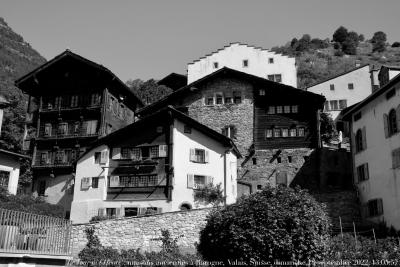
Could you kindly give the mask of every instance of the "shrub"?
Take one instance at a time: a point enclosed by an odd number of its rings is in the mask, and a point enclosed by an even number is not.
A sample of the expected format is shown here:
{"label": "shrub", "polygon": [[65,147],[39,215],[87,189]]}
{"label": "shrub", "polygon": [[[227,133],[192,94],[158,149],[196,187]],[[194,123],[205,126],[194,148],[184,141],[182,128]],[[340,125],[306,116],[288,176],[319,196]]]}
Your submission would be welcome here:
{"label": "shrub", "polygon": [[223,191],[221,187],[221,183],[215,186],[213,184],[209,184],[193,192],[195,201],[196,202],[202,203],[206,205],[211,204],[213,204],[213,206],[217,206],[225,201],[225,197],[223,194]]}
{"label": "shrub", "polygon": [[110,219],[111,218],[107,216],[103,216],[97,215],[95,216],[93,216],[90,220],[90,222],[96,222]]}
{"label": "shrub", "polygon": [[329,220],[323,206],[317,202],[305,191],[298,188],[294,189],[280,186],[276,188],[267,187],[263,191],[241,198],[237,203],[220,210],[215,210],[208,215],[206,227],[200,232],[200,242],[198,246],[198,251],[206,260],[215,261],[239,260],[248,262],[252,260],[270,262],[274,260],[298,260],[321,259],[328,243]]}
{"label": "shrub", "polygon": [[334,52],[334,56],[341,57],[344,55],[344,52],[340,50],[338,50]]}
{"label": "shrub", "polygon": [[392,45],[392,47],[400,47],[400,42],[394,42]]}
{"label": "shrub", "polygon": [[386,49],[386,40],[387,38],[385,33],[381,31],[377,31],[379,32],[375,32],[371,40],[371,41],[373,48],[373,52],[384,52]]}

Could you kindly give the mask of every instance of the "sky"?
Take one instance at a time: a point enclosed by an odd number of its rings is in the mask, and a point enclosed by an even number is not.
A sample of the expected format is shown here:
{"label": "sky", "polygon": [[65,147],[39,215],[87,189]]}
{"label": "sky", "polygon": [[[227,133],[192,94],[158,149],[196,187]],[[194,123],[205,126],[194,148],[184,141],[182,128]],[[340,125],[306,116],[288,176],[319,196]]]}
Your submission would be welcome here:
{"label": "sky", "polygon": [[396,0],[379,1],[375,0],[264,0],[203,0],[199,1],[185,0],[117,0],[113,1],[99,0],[0,0],[0,14],[14,31],[19,34],[36,50],[48,60],[68,49],[108,68],[124,81],[138,78],[145,80],[152,78],[160,79],[172,72],[186,74],[188,63],[232,42],[240,42],[267,48],[287,43],[294,37],[300,38],[305,33],[310,34],[312,38],[331,38],[334,31],[342,25],[348,29],[364,34],[367,39],[371,38],[374,32],[382,30],[386,33],[389,42],[400,41],[400,17],[398,13],[400,9],[400,1]]}

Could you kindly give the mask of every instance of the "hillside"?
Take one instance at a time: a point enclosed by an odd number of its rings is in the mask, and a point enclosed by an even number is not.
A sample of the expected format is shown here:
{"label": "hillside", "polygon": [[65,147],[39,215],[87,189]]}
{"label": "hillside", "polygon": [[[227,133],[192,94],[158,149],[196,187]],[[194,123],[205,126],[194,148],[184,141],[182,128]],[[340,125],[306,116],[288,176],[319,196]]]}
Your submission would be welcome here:
{"label": "hillside", "polygon": [[21,150],[22,138],[24,130],[24,126],[27,98],[18,88],[14,86],[14,81],[18,78],[47,61],[36,51],[19,35],[12,30],[0,16],[0,94],[3,94],[11,104],[11,107],[5,110],[3,125],[0,141],[0,147],[18,152]]}

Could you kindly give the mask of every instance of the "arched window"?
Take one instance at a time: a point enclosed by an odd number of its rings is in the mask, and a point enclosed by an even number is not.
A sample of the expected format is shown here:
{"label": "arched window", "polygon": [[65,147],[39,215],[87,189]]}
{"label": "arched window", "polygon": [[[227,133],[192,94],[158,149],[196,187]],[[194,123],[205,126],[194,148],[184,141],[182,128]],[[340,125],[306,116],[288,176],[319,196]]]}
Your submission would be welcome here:
{"label": "arched window", "polygon": [[358,129],[356,133],[355,139],[357,140],[355,140],[356,146],[356,152],[362,151],[363,149],[363,137],[362,130],[360,129]]}
{"label": "arched window", "polygon": [[389,113],[388,117],[389,127],[389,135],[391,135],[395,134],[398,130],[397,120],[396,116],[396,112],[393,108]]}

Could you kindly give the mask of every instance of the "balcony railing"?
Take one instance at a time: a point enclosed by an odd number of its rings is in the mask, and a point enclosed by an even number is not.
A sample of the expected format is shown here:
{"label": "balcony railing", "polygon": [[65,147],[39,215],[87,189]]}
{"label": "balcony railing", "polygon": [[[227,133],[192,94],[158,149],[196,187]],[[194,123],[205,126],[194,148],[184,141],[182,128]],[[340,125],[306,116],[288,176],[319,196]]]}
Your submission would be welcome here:
{"label": "balcony railing", "polygon": [[33,166],[36,167],[57,167],[61,168],[64,167],[72,167],[72,166],[75,161],[76,157],[68,157],[65,159],[64,160],[64,156],[65,155],[61,156],[63,159],[54,159],[54,156],[53,156],[49,159],[42,159],[39,154],[39,156],[35,159]]}
{"label": "balcony railing", "polygon": [[71,138],[90,137],[94,137],[98,136],[98,133],[89,133],[85,130],[87,129],[76,131],[68,131],[64,133],[62,132],[60,132],[56,129],[54,129],[50,132],[46,132],[43,130],[42,129],[39,133],[38,139],[62,139]]}
{"label": "balcony railing", "polygon": [[93,104],[83,105],[73,106],[75,107],[69,106],[47,106],[43,105],[39,110],[41,112],[47,112],[64,111],[71,110],[90,109],[101,108],[101,103],[98,104]]}
{"label": "balcony railing", "polygon": [[68,220],[47,216],[33,214],[17,211],[2,209],[0,209],[0,258],[2,253],[40,254],[41,255],[68,256],[72,255],[71,229],[71,224]]}

